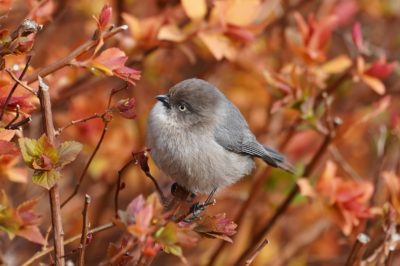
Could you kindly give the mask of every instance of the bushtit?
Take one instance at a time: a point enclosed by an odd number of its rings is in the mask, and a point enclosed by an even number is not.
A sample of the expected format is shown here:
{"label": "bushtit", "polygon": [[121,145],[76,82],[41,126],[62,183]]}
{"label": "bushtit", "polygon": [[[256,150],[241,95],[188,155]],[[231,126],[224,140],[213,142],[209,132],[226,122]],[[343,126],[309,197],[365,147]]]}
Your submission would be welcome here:
{"label": "bushtit", "polygon": [[156,97],[158,101],[153,108],[148,118],[147,137],[147,144],[150,149],[151,156],[158,167],[180,185],[193,193],[212,194],[217,190],[234,183],[244,176],[249,175],[254,167],[254,158],[259,157],[271,166],[281,168],[292,173],[290,165],[280,153],[259,143],[249,129],[246,121],[238,109],[213,85],[203,80],[194,78],[185,80],[172,87],[166,95],[160,95]]}

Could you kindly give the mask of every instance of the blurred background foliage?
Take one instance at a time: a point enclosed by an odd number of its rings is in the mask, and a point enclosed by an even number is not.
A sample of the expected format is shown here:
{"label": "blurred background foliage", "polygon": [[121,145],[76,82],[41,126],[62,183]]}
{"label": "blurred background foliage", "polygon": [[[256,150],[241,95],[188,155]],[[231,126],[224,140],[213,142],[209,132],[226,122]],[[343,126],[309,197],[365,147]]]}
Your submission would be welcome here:
{"label": "blurred background foliage", "polygon": [[[113,10],[112,23],[118,26],[126,24],[128,29],[105,41],[105,48],[118,47],[129,57],[125,65],[141,71],[141,79],[132,87],[117,94],[113,103],[124,98],[135,98],[135,120],[114,115],[100,148],[89,168],[79,193],[62,211],[65,236],[72,236],[81,233],[81,211],[85,192],[93,197],[89,213],[92,228],[110,221],[114,214],[114,195],[117,173],[134,153],[145,148],[146,119],[157,95],[164,93],[174,84],[186,78],[196,77],[208,80],[222,90],[241,111],[259,140],[282,151],[298,170],[298,175],[293,177],[278,170],[268,170],[258,161],[256,173],[217,194],[217,204],[206,210],[211,213],[224,212],[239,225],[232,244],[226,245],[215,255],[221,240],[202,238],[194,247],[184,248],[183,253],[190,265],[207,265],[213,256],[215,265],[233,265],[243,251],[253,243],[254,237],[298,181],[301,191],[267,236],[269,242],[251,265],[344,265],[359,233],[363,232],[372,237],[364,255],[363,265],[376,265],[377,261],[388,258],[388,246],[394,247],[390,257],[393,266],[400,262],[400,257],[396,247],[397,230],[388,231],[388,224],[397,228],[400,194],[400,85],[398,59],[400,55],[400,2],[396,0],[264,0],[218,0],[198,1],[180,0],[58,1],[54,0],[0,1],[2,30],[14,31],[27,16],[44,27],[35,37],[28,75],[57,61],[91,38],[97,26],[93,16],[97,17],[105,3],[111,4]],[[50,87],[56,128],[70,122],[105,110],[111,89],[124,86],[125,82],[117,77],[106,77],[102,71],[72,64],[46,76],[46,82]],[[40,230],[44,233],[50,223],[48,200],[44,190],[30,182],[30,173],[8,174],[10,169],[25,171],[18,156],[14,164],[0,162],[0,184],[14,207],[28,199],[38,198],[37,212],[43,215]],[[60,136],[61,140],[77,140],[85,146],[75,162],[68,166],[60,183],[62,200],[72,192],[86,162],[99,140],[104,124],[100,118],[66,128]],[[9,239],[1,233],[0,246],[0,259],[9,265],[19,265],[41,247],[22,238]],[[153,185],[138,167],[131,167],[124,176],[125,186],[120,195],[120,205],[123,209],[139,194],[148,195],[154,191]],[[97,265],[105,259],[108,244],[121,242],[121,232],[114,228],[94,236],[87,250],[87,265]],[[37,138],[42,134],[36,97],[26,96],[23,111],[26,116],[32,115],[32,122],[17,134]],[[328,134],[335,134],[325,152],[321,154],[308,180],[302,173]],[[4,55],[5,66],[17,73],[25,65],[27,53]],[[150,160],[150,168],[164,190],[168,193],[171,183]],[[156,255],[153,265],[176,265],[182,261],[168,254]],[[0,77],[0,97],[6,97],[13,82],[4,70]],[[243,213],[237,214],[243,204],[256,191],[254,198]],[[77,58],[75,62],[93,59],[88,55]],[[26,91],[19,87],[15,95],[26,95]],[[9,114],[5,121],[10,121],[13,115]]]}

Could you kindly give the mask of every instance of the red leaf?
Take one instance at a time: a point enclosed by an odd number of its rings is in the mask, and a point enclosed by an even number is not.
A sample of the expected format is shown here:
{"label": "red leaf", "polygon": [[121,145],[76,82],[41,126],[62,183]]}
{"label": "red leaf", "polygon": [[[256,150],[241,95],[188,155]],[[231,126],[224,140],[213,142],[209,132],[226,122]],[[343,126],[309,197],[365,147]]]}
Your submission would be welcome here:
{"label": "red leaf", "polygon": [[99,16],[98,22],[100,30],[103,30],[109,23],[112,17],[112,7],[108,4],[106,4],[102,9]]}
{"label": "red leaf", "polygon": [[128,119],[132,119],[136,118],[136,115],[134,111],[135,103],[135,99],[133,98],[129,98],[127,99],[123,99],[118,102],[116,106],[120,114],[124,117]]}
{"label": "red leaf", "polygon": [[360,51],[362,49],[363,43],[363,39],[362,35],[361,26],[359,22],[357,22],[353,25],[352,30],[352,38],[355,45],[358,51]]}
{"label": "red leaf", "polygon": [[388,64],[384,58],[381,58],[374,62],[364,73],[370,76],[372,76],[382,80],[383,79],[387,78],[393,71],[397,64],[396,62],[389,63]]}

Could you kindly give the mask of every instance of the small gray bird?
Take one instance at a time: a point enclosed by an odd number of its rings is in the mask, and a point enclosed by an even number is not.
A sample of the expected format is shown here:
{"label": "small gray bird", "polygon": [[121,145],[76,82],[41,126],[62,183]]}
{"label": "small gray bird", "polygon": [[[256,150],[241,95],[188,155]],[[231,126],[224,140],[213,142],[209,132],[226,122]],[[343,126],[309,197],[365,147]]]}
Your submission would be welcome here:
{"label": "small gray bird", "polygon": [[292,173],[292,168],[282,155],[270,148],[264,146],[257,141],[239,110],[214,86],[206,81],[194,78],[185,80],[172,87],[166,95],[160,95],[156,97],[158,101],[153,108],[148,118],[147,137],[147,144],[150,149],[151,156],[158,167],[181,186],[193,193],[209,194],[211,198],[215,191],[234,183],[244,176],[249,175],[254,167],[254,157],[259,157],[271,166],[281,168]]}

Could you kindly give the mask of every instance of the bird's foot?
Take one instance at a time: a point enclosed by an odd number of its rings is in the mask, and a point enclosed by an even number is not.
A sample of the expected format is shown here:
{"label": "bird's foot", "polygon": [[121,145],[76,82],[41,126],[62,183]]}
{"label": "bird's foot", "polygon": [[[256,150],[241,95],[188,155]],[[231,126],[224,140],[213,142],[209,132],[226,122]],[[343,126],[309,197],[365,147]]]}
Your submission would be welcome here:
{"label": "bird's foot", "polygon": [[187,223],[190,223],[199,217],[203,211],[205,211],[206,208],[211,205],[215,205],[216,204],[216,200],[214,199],[208,199],[204,202],[197,202],[192,205],[190,209],[190,211],[191,215],[183,220]]}

